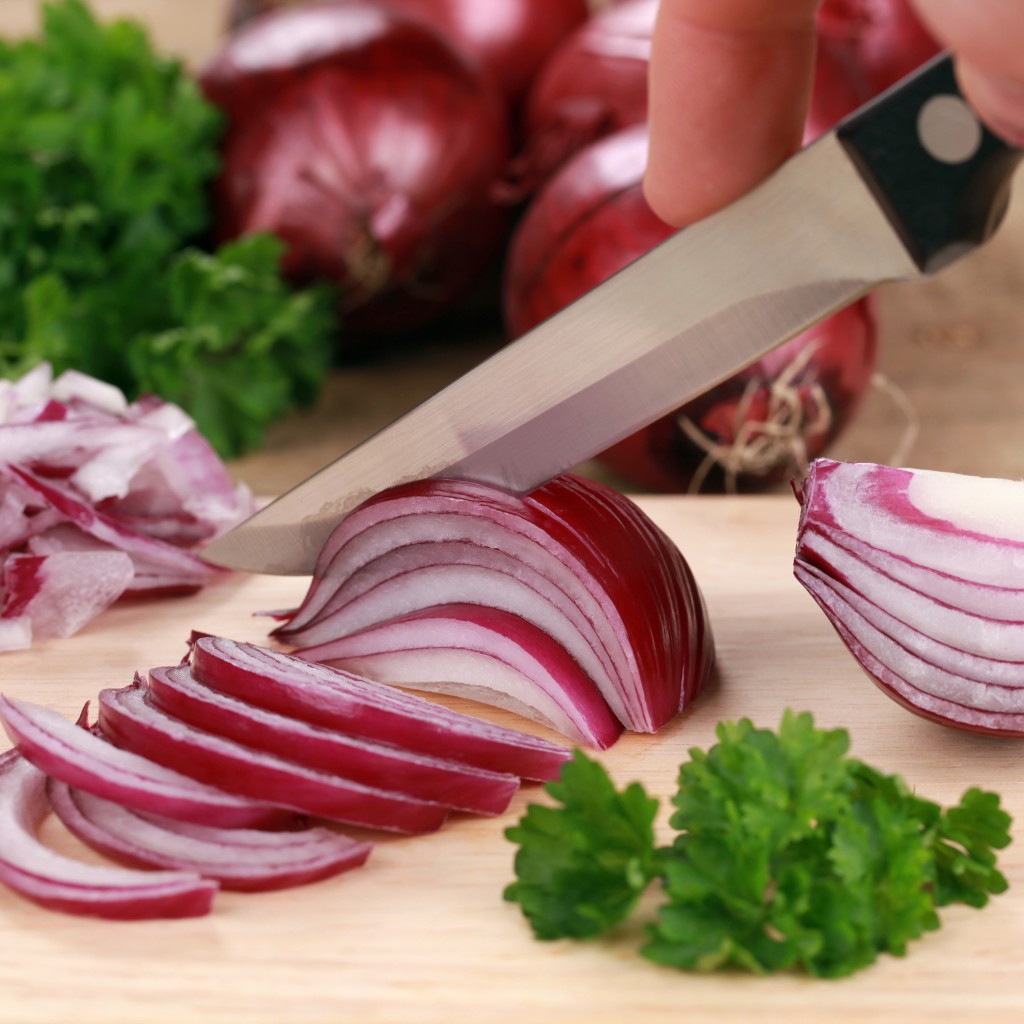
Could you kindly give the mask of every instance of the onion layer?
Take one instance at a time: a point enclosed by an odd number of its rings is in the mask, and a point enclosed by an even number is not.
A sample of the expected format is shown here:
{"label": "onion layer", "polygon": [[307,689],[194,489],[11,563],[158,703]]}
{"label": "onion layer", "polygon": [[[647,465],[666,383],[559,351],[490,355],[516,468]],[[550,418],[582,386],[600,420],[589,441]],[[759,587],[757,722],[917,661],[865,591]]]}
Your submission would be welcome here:
{"label": "onion layer", "polygon": [[929,471],[817,460],[798,492],[802,507],[794,571],[867,673],[888,695],[920,715],[961,729],[1024,736],[1024,486],[1020,483]]}
{"label": "onion layer", "polygon": [[265,891],[307,884],[363,865],[373,845],[322,827],[274,831],[227,829],[188,824],[135,812],[121,805],[72,788],[51,778],[46,781],[50,802],[59,819],[77,837],[98,851],[128,865],[195,872],[218,883],[224,890]]}
{"label": "onion layer", "polygon": [[493,702],[527,711],[533,717],[599,747],[611,744],[623,728],[649,732],[659,729],[702,689],[712,670],[713,648],[702,597],[681,552],[632,501],[600,484],[565,475],[521,498],[482,484],[441,480],[423,481],[397,487],[369,499],[339,525],[323,547],[306,600],[274,632],[301,656],[344,666],[352,662],[392,675],[406,687],[461,692],[467,681],[486,688],[493,673],[480,666],[481,657],[504,665]]}
{"label": "onion layer", "polygon": [[124,920],[164,917],[180,918],[204,915],[210,910],[218,885],[192,871],[141,871],[86,863],[61,855],[40,842],[35,834],[38,824],[50,809],[46,793],[46,775],[13,750],[0,756],[0,880],[22,896],[46,908],[79,915]]}

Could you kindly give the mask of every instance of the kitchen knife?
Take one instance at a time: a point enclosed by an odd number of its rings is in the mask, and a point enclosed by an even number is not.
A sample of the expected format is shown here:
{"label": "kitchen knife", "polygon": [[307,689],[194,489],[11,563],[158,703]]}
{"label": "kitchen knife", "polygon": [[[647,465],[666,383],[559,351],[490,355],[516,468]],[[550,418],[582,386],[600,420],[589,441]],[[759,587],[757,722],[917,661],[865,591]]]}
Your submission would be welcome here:
{"label": "kitchen knife", "polygon": [[435,476],[475,479],[525,493],[683,404],[885,281],[915,279],[940,269],[986,240],[1001,220],[1020,153],[987,131],[965,102],[957,86],[950,56],[943,54],[797,154],[762,184],[726,208],[678,233],[206,547],[203,557],[230,568],[278,574],[310,574],[322,544],[338,521],[366,497],[400,482]]}

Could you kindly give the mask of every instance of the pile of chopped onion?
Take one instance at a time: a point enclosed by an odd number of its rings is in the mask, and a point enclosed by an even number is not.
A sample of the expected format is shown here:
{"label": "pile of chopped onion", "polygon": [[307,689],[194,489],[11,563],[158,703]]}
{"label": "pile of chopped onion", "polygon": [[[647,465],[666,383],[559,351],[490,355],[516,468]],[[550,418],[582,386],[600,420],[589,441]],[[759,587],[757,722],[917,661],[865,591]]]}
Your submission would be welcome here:
{"label": "pile of chopped onion", "polygon": [[150,396],[129,404],[117,388],[71,370],[54,379],[49,366],[43,363],[15,382],[0,381],[0,651],[28,647],[33,641],[72,635],[121,597],[193,592],[221,574],[192,551],[253,512],[252,496],[232,482],[222,462],[181,408]]}
{"label": "pile of chopped onion", "polygon": [[578,743],[605,749],[626,729],[653,733],[684,708],[707,683],[713,668],[713,645],[703,600],[689,567],[675,544],[627,497],[595,482],[564,474],[523,498],[480,483],[445,480],[416,481],[375,495],[342,521],[323,547],[308,594],[274,632],[303,658],[348,669],[397,686],[461,695],[510,709],[553,728]]}
{"label": "pile of chopped onion", "polygon": [[878,465],[817,460],[798,492],[802,508],[795,565],[796,576],[811,594],[862,667],[887,695],[920,715],[964,730],[1024,736],[1024,483]]}
{"label": "pile of chopped onion", "polygon": [[[259,891],[309,883],[363,865],[373,846],[365,829],[410,835],[434,832],[454,814],[500,815],[508,806],[523,779],[552,780],[570,755],[569,749],[536,736],[497,725],[347,673],[264,648],[209,636],[194,637],[188,660],[177,666],[156,668],[124,687],[100,692],[98,723],[90,725],[85,708],[76,724],[45,707],[0,696],[0,720],[16,747],[0,757],[0,881],[40,905],[73,913],[111,918],[191,916],[208,912],[218,888]],[[59,854],[37,839],[36,828],[51,809],[73,836],[129,868],[102,867]]]}

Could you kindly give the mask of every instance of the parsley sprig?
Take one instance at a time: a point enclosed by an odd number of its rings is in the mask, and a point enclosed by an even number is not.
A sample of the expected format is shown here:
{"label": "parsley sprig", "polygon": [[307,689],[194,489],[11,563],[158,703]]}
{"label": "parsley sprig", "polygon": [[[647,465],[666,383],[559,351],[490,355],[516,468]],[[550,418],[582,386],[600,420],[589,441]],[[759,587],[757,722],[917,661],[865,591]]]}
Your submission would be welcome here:
{"label": "parsley sprig", "polygon": [[594,937],[623,922],[652,881],[660,881],[664,898],[641,953],[657,963],[700,972],[729,967],[763,973],[797,968],[820,977],[845,976],[872,963],[880,953],[904,956],[909,942],[940,926],[937,908],[958,902],[979,908],[1008,885],[996,866],[996,851],[1009,844],[1011,820],[995,794],[969,788],[958,805],[946,810],[912,792],[899,775],[888,775],[850,756],[848,731],[816,729],[810,714],[787,711],[777,731],[757,728],[747,719],[719,724],[716,743],[708,752],[695,748],[681,766],[669,824],[676,834],[671,846],[657,847],[654,828],[658,805],[637,782],[619,792],[602,766],[579,750],[548,789],[557,806],[533,804],[506,836],[520,845],[515,857],[516,881],[505,890],[506,899],[519,903],[539,939]]}

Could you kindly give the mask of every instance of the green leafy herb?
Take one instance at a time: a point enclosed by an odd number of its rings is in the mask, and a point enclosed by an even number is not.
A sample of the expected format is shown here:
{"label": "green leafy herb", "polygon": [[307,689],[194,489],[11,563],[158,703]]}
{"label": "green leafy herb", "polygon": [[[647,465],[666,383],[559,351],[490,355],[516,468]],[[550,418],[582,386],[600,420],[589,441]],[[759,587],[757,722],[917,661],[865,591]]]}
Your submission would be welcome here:
{"label": "green leafy herb", "polygon": [[515,863],[518,881],[506,889],[506,898],[520,903],[539,938],[595,936],[624,918],[652,878],[662,881],[664,898],[641,953],[653,961],[699,972],[729,967],[765,972],[797,968],[822,977],[844,976],[873,962],[881,951],[904,956],[908,942],[939,926],[937,908],[958,901],[978,908],[1007,887],[994,854],[1010,842],[1010,820],[995,794],[969,789],[958,805],[947,810],[912,793],[898,775],[886,775],[848,755],[848,732],[815,728],[811,715],[786,712],[777,731],[756,728],[748,719],[718,725],[718,742],[707,752],[695,748],[680,769],[670,826],[677,832],[671,846],[656,849],[652,829],[654,804],[637,783],[619,795],[602,767],[578,752],[550,791],[561,807],[532,806],[507,836],[520,844]]}
{"label": "green leafy herb", "polygon": [[653,825],[658,805],[637,783],[619,793],[602,767],[577,750],[557,781],[546,786],[549,793],[562,804],[561,809],[532,804],[519,825],[506,831],[508,838],[521,844],[516,856],[517,882],[506,888],[506,898],[520,903],[539,938],[596,936],[624,919],[656,873]]}
{"label": "green leafy herb", "polygon": [[335,295],[327,286],[294,293],[283,284],[277,269],[284,244],[271,235],[252,235],[221,248],[215,255],[188,249],[174,260],[169,275],[170,304],[176,326],[154,334],[139,335],[130,343],[129,358],[138,386],[188,408],[211,444],[222,453],[238,453],[253,449],[261,442],[267,425],[294,407],[311,405],[329,368],[334,350]]}
{"label": "green leafy herb", "polygon": [[[129,19],[100,24],[81,0],[60,0],[44,5],[40,38],[0,44],[0,376],[17,377],[42,360],[59,370],[71,367],[115,384],[131,397],[159,383],[161,396],[181,403],[224,456],[237,454],[259,442],[265,424],[315,392],[329,350],[326,338],[335,326],[322,292],[291,300],[278,282],[277,251],[261,243],[248,252],[231,249],[215,258],[190,250],[205,243],[210,224],[209,186],[219,167],[218,148],[223,120],[179,62],[158,56],[140,25]],[[273,324],[260,331],[251,309],[272,317]],[[185,350],[203,354],[187,374],[184,369]],[[256,373],[252,369],[260,359],[276,359]]]}

